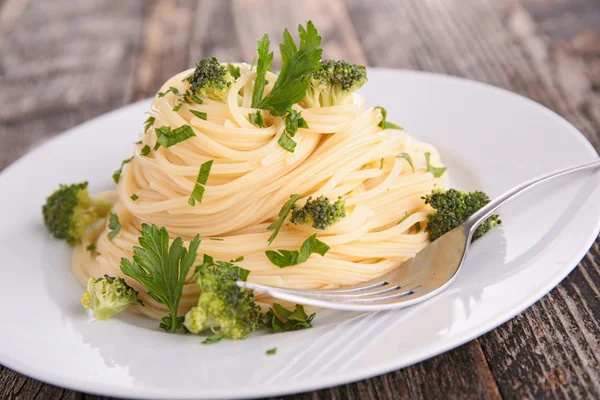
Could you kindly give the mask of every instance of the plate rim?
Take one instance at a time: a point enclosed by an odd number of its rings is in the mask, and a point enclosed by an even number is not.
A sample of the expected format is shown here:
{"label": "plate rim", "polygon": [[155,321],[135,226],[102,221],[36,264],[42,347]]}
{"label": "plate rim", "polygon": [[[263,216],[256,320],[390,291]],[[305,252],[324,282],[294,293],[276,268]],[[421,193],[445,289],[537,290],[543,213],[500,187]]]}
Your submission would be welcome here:
{"label": "plate rim", "polygon": [[[290,382],[284,389],[279,386],[256,386],[243,389],[223,389],[199,392],[183,391],[168,394],[170,398],[181,399],[221,397],[234,398],[252,398],[300,393],[351,383],[381,375],[410,366],[449,351],[485,334],[505,323],[518,315],[538,301],[565,279],[578,265],[595,242],[600,232],[600,220],[594,228],[594,234],[583,240],[579,250],[564,264],[569,265],[551,278],[537,290],[531,292],[518,304],[499,313],[493,318],[478,324],[477,328],[461,334],[451,342],[440,347],[434,343],[424,348],[415,356],[398,361],[392,360],[387,362],[368,365],[360,369],[348,370],[311,379],[309,383],[301,381]],[[142,386],[120,386],[116,384],[104,388],[99,382],[72,379],[53,371],[33,369],[15,359],[0,359],[0,364],[26,376],[48,384],[76,391],[106,396],[125,397],[164,398],[164,390],[155,388],[147,389]],[[597,158],[599,154],[584,134],[562,116],[545,106],[523,95],[483,82],[456,76],[440,74],[432,72],[390,68],[370,67],[371,71],[419,76],[440,81],[447,81],[474,86],[525,102],[541,111],[566,129],[574,140],[576,139],[592,157]],[[112,110],[85,121],[62,132],[47,140],[42,140],[4,168],[0,173],[0,179],[25,162],[48,144],[74,134],[88,125],[148,102],[152,98],[146,98]]]}

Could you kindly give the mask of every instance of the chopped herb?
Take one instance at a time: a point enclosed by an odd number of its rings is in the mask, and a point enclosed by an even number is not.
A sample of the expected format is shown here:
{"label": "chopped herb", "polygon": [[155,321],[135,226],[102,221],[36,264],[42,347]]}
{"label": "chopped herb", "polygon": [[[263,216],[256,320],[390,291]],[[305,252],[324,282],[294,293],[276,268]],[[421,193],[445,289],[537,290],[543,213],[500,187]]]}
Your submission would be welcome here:
{"label": "chopped herb", "polygon": [[139,199],[139,195],[138,197],[135,193],[131,195],[130,198],[134,201],[138,200]]}
{"label": "chopped herb", "polygon": [[155,150],[160,146],[167,148],[186,140],[192,137],[196,136],[192,128],[188,125],[183,125],[173,130],[172,131],[170,126],[165,126],[155,129],[157,136],[157,143],[155,147]]}
{"label": "chopped herb", "polygon": [[306,76],[311,73],[321,69],[322,50],[320,47],[321,37],[311,21],[308,21],[306,29],[300,24],[298,30],[300,41],[299,47],[297,47],[289,31],[285,30],[283,36],[283,43],[279,45],[282,59],[282,67],[277,79],[270,93],[257,104],[256,108],[269,110],[274,116],[283,116],[292,105],[302,100],[310,83]]}
{"label": "chopped herb", "polygon": [[268,250],[265,253],[270,261],[275,265],[281,268],[298,265],[298,264],[306,262],[312,253],[316,253],[322,256],[326,254],[330,247],[316,238],[316,234],[314,234],[306,239],[303,243],[299,251],[280,250],[276,251]]}
{"label": "chopped herb", "polygon": [[202,343],[203,344],[213,344],[218,342],[224,338],[224,334],[220,332],[218,332],[204,340]]}
{"label": "chopped herb", "polygon": [[91,251],[92,251],[96,250],[96,246],[95,244],[91,244],[87,246],[86,249],[86,250]]}
{"label": "chopped herb", "polygon": [[435,167],[430,164],[430,154],[431,153],[427,152],[424,154],[425,158],[427,167],[427,171],[431,173],[433,176],[437,178],[441,177],[444,173],[446,169],[445,167]]}
{"label": "chopped herb", "polygon": [[277,303],[273,303],[273,307],[263,316],[262,324],[266,327],[272,329],[275,333],[291,331],[310,328],[312,327],[311,322],[315,316],[315,312],[309,316],[305,313],[304,306],[297,304],[293,312],[289,310]]}
{"label": "chopped herb", "polygon": [[159,92],[157,96],[161,98],[165,96],[170,92],[171,92],[175,95],[179,95],[179,92],[177,88],[173,87],[169,87],[169,89],[168,90],[164,92]]}
{"label": "chopped herb", "polygon": [[200,98],[193,93],[192,93],[188,91],[187,90],[186,95],[189,97],[196,103],[198,104],[202,104],[203,102]]}
{"label": "chopped herb", "polygon": [[257,108],[263,97],[264,88],[266,83],[266,73],[272,62],[273,58],[273,52],[269,53],[270,41],[268,35],[265,33],[261,39],[257,43],[258,62],[256,71],[256,75],[252,99],[251,107]]}
{"label": "chopped herb", "polygon": [[155,121],[155,117],[151,116],[145,120],[144,127],[144,133],[146,133],[154,123]]}
{"label": "chopped herb", "polygon": [[266,128],[266,125],[262,114],[259,110],[255,113],[249,113],[249,119],[252,124],[261,128]]}
{"label": "chopped herb", "polygon": [[412,158],[411,157],[408,153],[402,152],[395,157],[402,159],[403,159],[407,161],[411,167],[413,172],[415,171],[415,170]]}
{"label": "chopped herb", "polygon": [[380,160],[380,164],[379,169],[382,170],[384,165],[384,158],[381,158]]}
{"label": "chopped herb", "polygon": [[117,213],[111,212],[109,215],[109,222],[108,227],[110,230],[108,234],[107,235],[110,240],[113,240],[116,235],[120,232],[121,228],[121,227]]}
{"label": "chopped herb", "polygon": [[201,203],[205,189],[203,185],[205,185],[208,179],[212,165],[214,160],[210,160],[202,164],[200,168],[198,176],[196,180],[195,186],[191,195],[188,202],[191,206],[195,206],[196,202]]}
{"label": "chopped herb", "polygon": [[415,229],[417,233],[421,231],[422,227],[421,229],[421,225],[420,222],[417,222],[415,225]]}
{"label": "chopped herb", "polygon": [[192,109],[188,110],[194,115],[199,118],[205,120],[207,120],[207,113],[205,112],[201,112],[194,110],[190,110]]}
{"label": "chopped herb", "polygon": [[285,130],[284,130],[278,140],[278,144],[285,150],[293,153],[297,144],[295,141],[288,136]]}
{"label": "chopped herb", "polygon": [[267,356],[268,355],[275,355],[277,351],[277,348],[273,348],[266,351]]}
{"label": "chopped herb", "polygon": [[386,109],[380,106],[378,106],[374,109],[379,109],[382,115],[382,119],[378,125],[384,129],[394,129],[401,130],[405,129],[403,127],[388,121],[387,120],[387,113]]}
{"label": "chopped herb", "polygon": [[151,147],[148,145],[146,145],[142,148],[141,153],[143,156],[147,156],[151,151]]}
{"label": "chopped herb", "polygon": [[230,63],[228,63],[227,66],[227,68],[230,74],[231,74],[233,78],[238,79],[241,75],[239,66],[236,66]]}
{"label": "chopped herb", "polygon": [[176,112],[179,111],[183,104],[183,102],[178,103],[176,106],[173,107],[172,111]]}
{"label": "chopped herb", "polygon": [[233,263],[240,262],[244,260],[244,257],[242,256],[237,257],[235,260],[232,260],[229,262]]}
{"label": "chopped herb", "polygon": [[207,239],[215,241],[224,241],[224,239],[220,238],[216,238],[210,237]]}
{"label": "chopped herb", "polygon": [[112,177],[115,184],[118,184],[119,182],[123,167],[125,165],[133,160],[133,157],[130,157],[130,158],[123,160],[120,167],[113,173]]}
{"label": "chopped herb", "polygon": [[403,222],[407,219],[409,215],[407,211],[405,211],[405,215],[403,217],[397,224],[398,225]]}
{"label": "chopped herb", "polygon": [[280,229],[291,210],[293,206],[299,199],[303,197],[302,195],[298,194],[292,194],[287,202],[283,206],[280,211],[278,215],[278,219],[272,223],[266,229],[273,232],[268,240],[269,244],[270,245],[278,234]]}
{"label": "chopped herb", "polygon": [[140,247],[134,246],[133,264],[126,258],[121,258],[121,271],[126,275],[134,279],[146,287],[150,296],[154,299],[166,305],[170,315],[163,318],[160,327],[171,332],[182,329],[184,316],[178,318],[177,313],[186,277],[196,258],[200,240],[198,234],[190,243],[186,250],[182,238],[178,237],[174,240],[169,249],[169,234],[165,227],[159,228],[155,225],[143,224],[142,226],[142,234],[139,238]]}

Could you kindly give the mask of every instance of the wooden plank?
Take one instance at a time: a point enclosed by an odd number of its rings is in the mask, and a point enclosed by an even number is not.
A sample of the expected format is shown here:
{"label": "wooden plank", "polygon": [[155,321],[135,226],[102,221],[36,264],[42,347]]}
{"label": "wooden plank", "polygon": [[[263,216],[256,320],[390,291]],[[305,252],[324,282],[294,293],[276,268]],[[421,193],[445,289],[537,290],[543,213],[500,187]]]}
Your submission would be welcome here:
{"label": "wooden plank", "polygon": [[32,2],[23,16],[6,35],[0,44],[0,104],[0,140],[4,147],[13,150],[0,152],[0,170],[41,140],[63,131],[84,121],[130,102],[132,98],[132,81],[141,30],[142,1],[117,3],[110,1],[78,2],[75,6],[70,0],[48,2]]}

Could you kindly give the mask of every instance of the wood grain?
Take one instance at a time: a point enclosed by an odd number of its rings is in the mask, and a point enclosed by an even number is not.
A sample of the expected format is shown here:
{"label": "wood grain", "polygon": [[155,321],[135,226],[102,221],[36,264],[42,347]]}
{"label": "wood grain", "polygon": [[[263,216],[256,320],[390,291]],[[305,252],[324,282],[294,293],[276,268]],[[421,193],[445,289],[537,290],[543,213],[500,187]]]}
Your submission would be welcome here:
{"label": "wood grain", "polygon": [[[523,94],[560,113],[582,131],[596,148],[600,149],[600,3],[594,0],[429,0],[327,1],[229,0],[219,1],[170,0],[132,1],[90,0],[85,2],[0,0],[0,155],[0,170],[33,146],[81,122],[138,99],[152,95],[170,75],[190,67],[201,57],[214,55],[223,60],[251,61],[257,40],[265,31],[278,44],[284,26],[294,30],[297,24],[312,18],[324,38],[325,58],[341,58],[370,65],[431,71],[479,80]],[[600,247],[597,242],[574,272],[552,292],[516,318],[473,342],[417,365],[357,383],[299,395],[292,398],[352,399],[357,398],[600,398]],[[50,386],[0,366],[0,399],[105,399]]]}

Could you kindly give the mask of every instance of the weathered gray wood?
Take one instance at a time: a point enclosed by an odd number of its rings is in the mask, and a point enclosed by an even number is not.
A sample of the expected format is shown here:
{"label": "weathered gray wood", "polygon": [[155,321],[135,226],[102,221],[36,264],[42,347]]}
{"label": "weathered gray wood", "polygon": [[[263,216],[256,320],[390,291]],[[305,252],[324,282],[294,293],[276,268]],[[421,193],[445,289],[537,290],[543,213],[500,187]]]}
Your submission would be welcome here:
{"label": "weathered gray wood", "polygon": [[[205,56],[214,55],[223,60],[251,61],[257,40],[265,31],[278,44],[284,26],[295,32],[297,24],[312,18],[324,37],[325,57],[346,59],[370,65],[418,69],[467,77],[513,90],[553,108],[583,131],[597,149],[600,145],[600,4],[594,0],[455,0],[433,1],[411,0],[346,1],[242,0],[223,1],[163,0],[119,2],[108,0],[77,2],[66,0],[42,1],[0,0],[0,105],[0,170],[33,145],[85,120],[138,99],[153,95],[167,78]],[[518,317],[481,338],[423,363],[369,380],[292,397],[301,398],[568,398],[579,397],[600,398],[600,248],[597,243],[581,264],[558,288]],[[51,386],[0,367],[0,398],[39,399],[102,399]]]}

